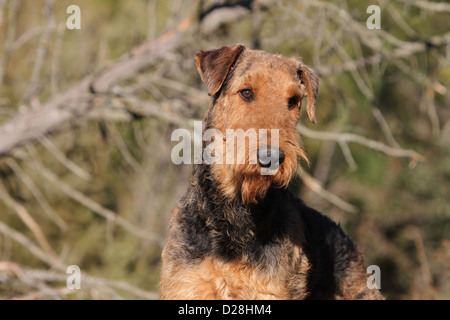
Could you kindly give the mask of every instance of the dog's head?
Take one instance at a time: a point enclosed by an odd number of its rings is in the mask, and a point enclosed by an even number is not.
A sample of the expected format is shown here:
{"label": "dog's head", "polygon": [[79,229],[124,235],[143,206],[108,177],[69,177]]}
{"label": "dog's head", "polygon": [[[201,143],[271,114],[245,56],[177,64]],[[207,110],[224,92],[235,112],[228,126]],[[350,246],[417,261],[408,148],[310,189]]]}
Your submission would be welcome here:
{"label": "dog's head", "polygon": [[297,133],[296,126],[299,119],[302,100],[306,97],[308,101],[306,109],[309,119],[315,124],[315,102],[319,87],[318,77],[299,60],[261,51],[247,49],[242,45],[238,44],[208,51],[200,51],[195,58],[198,70],[213,100],[205,118],[204,141],[204,154],[213,158],[211,171],[215,177],[223,194],[235,198],[239,192],[243,201],[248,203],[253,202],[264,196],[271,185],[282,187],[286,187],[297,168],[299,158],[308,159],[299,143],[300,138]]}

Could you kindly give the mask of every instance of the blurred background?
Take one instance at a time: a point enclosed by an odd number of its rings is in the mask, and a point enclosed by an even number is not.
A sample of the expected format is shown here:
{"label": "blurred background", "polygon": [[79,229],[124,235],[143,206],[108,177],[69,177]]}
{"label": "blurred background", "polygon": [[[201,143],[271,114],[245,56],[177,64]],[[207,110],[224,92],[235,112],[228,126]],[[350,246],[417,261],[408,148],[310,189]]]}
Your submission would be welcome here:
{"label": "blurred background", "polygon": [[[201,120],[210,101],[196,69],[193,57],[199,49],[211,49],[240,42],[251,48],[298,57],[315,70],[321,80],[316,108],[318,124],[312,125],[303,114],[298,129],[312,164],[303,166],[289,188],[308,204],[332,218],[355,240],[369,265],[378,265],[381,270],[381,288],[387,299],[450,299],[450,3],[443,1],[399,0],[394,1],[326,0],[273,1],[263,0],[223,1],[141,0],[0,0],[0,299],[157,299],[161,255],[165,240],[169,213],[186,189],[191,171],[191,165],[174,165],[171,161],[171,132],[178,128],[192,128],[193,120]],[[81,289],[67,289],[68,265],[78,265],[81,271]],[[80,29],[69,29],[67,8],[74,4],[80,7]],[[366,10],[372,4],[380,7],[380,29],[369,29],[365,23],[373,13]]]}

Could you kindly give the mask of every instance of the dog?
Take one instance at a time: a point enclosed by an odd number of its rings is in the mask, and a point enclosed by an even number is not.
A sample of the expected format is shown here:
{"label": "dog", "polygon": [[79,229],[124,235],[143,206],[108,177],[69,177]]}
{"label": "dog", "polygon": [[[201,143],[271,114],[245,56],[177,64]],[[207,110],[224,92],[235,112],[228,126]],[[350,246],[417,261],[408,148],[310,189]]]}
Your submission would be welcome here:
{"label": "dog", "polygon": [[[197,53],[195,57],[196,66],[211,98],[211,104],[205,115],[203,133],[213,130],[222,134],[203,141],[203,151],[214,149],[212,155],[218,162],[195,164],[187,191],[170,215],[168,238],[162,256],[160,299],[384,299],[378,289],[368,289],[366,268],[363,257],[353,242],[336,223],[303,203],[286,188],[295,174],[301,159],[309,161],[300,143],[296,127],[299,120],[302,100],[307,97],[306,112],[311,122],[315,123],[315,103],[319,88],[319,80],[315,73],[300,60],[247,48],[238,44]],[[260,130],[265,132],[265,141],[258,135],[247,135],[248,145],[239,149],[230,141],[235,139],[226,134],[230,130]]]}

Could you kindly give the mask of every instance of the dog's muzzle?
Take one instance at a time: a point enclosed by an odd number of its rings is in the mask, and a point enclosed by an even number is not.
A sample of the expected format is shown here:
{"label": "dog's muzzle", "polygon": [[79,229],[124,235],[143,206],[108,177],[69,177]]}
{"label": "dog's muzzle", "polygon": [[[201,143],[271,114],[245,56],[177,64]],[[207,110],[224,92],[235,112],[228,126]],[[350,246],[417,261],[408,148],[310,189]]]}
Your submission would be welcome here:
{"label": "dog's muzzle", "polygon": [[266,146],[261,146],[263,147],[259,148],[257,154],[260,167],[265,168],[277,169],[284,161],[285,159],[285,155],[283,151],[279,148],[278,147]]}

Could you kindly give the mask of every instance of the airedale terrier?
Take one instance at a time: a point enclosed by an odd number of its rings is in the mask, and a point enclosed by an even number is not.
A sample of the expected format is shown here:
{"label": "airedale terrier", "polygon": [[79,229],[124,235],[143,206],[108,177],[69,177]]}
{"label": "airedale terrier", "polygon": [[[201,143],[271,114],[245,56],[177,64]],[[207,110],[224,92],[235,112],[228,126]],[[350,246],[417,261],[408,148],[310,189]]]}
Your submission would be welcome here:
{"label": "airedale terrier", "polygon": [[[238,161],[195,164],[187,193],[170,215],[169,235],[162,257],[160,299],[383,299],[378,289],[369,289],[366,283],[368,277],[362,255],[351,240],[336,224],[295,197],[285,188],[296,171],[300,159],[307,159],[296,130],[302,99],[307,96],[307,116],[315,123],[315,102],[319,87],[319,80],[312,70],[296,59],[248,49],[238,44],[208,51],[200,51],[195,58],[198,70],[212,100],[204,120],[204,132],[213,128],[227,137],[226,130],[278,129],[278,142],[268,133],[268,143],[252,149],[245,145],[245,162]],[[262,170],[268,166],[267,159],[260,155],[266,153],[275,164],[272,174],[262,174]],[[204,140],[203,150],[211,144],[228,144],[227,138]],[[248,162],[256,152],[258,163]],[[217,150],[215,156],[224,157],[228,154]]]}

